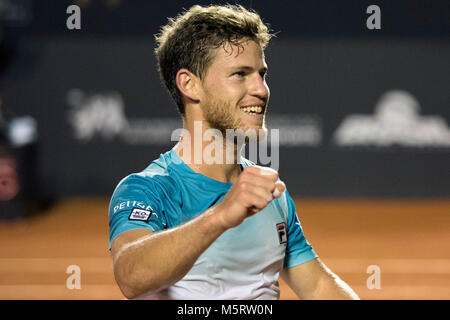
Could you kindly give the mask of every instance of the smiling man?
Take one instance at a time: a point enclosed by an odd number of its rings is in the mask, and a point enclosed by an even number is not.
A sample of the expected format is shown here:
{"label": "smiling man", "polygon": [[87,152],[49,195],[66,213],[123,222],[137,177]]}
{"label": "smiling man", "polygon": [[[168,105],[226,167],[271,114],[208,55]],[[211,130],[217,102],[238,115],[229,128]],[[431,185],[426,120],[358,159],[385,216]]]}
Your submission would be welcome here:
{"label": "smiling man", "polygon": [[[177,144],[139,173],[129,175],[120,182],[111,199],[109,216],[110,230],[110,243],[116,281],[125,296],[129,298],[158,299],[279,299],[278,279],[280,274],[300,298],[313,299],[357,299],[356,294],[321,262],[304,236],[297,217],[294,203],[275,170],[258,166],[241,156],[243,144],[235,141],[241,135],[246,142],[261,139],[266,135],[265,114],[269,97],[269,89],[265,80],[267,66],[264,57],[264,49],[272,36],[257,14],[241,7],[228,5],[203,7],[195,6],[169,22],[157,37],[158,46],[156,50],[161,76],[176,104],[183,120],[183,133]],[[211,138],[221,142],[221,147],[214,151],[232,157],[233,161],[226,162],[195,161],[193,149],[199,146],[201,150],[207,148],[206,142],[192,133],[198,125],[205,132],[212,132]]]}

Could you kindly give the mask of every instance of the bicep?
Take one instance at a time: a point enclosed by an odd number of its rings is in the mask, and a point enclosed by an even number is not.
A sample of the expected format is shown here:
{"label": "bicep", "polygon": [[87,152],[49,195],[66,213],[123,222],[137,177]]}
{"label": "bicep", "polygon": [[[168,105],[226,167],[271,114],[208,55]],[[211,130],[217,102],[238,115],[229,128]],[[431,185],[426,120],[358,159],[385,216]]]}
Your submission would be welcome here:
{"label": "bicep", "polygon": [[140,228],[142,229],[135,229],[124,232],[118,235],[113,241],[111,245],[111,254],[113,261],[113,266],[115,270],[117,266],[117,261],[119,257],[123,252],[130,244],[143,237],[148,236],[154,233],[154,232],[148,229]]}

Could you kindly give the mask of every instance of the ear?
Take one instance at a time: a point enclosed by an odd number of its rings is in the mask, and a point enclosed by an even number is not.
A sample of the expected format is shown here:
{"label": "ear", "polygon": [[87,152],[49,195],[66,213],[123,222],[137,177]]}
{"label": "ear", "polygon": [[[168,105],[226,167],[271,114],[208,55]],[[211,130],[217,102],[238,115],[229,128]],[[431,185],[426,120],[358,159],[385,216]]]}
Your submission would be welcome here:
{"label": "ear", "polygon": [[176,79],[176,84],[181,93],[185,96],[185,98],[190,100],[194,102],[199,102],[199,89],[200,79],[187,69],[181,69],[177,72]]}

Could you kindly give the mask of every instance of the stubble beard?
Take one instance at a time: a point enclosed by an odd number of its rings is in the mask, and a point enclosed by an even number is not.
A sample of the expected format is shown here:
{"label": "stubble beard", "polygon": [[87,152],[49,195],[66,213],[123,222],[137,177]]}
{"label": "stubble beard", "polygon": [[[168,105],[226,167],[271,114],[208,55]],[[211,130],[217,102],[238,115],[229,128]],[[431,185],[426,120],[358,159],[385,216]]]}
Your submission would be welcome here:
{"label": "stubble beard", "polygon": [[211,128],[219,130],[225,137],[226,130],[229,129],[237,130],[237,129],[241,128],[242,124],[241,120],[233,114],[232,107],[230,103],[223,102],[215,100],[214,98],[210,97],[208,104],[203,107],[203,114],[205,119]]}
{"label": "stubble beard", "polygon": [[261,128],[254,129],[254,131],[255,135],[251,135],[249,129],[253,129],[245,126],[239,115],[241,111],[229,103],[221,101],[218,101],[211,96],[208,104],[203,107],[203,112],[204,118],[208,123],[211,128],[219,130],[226,139],[227,130],[232,130],[236,132],[243,131],[245,135],[245,143],[248,143],[251,139],[257,142],[263,139],[267,136],[267,130],[266,123],[264,118]]}

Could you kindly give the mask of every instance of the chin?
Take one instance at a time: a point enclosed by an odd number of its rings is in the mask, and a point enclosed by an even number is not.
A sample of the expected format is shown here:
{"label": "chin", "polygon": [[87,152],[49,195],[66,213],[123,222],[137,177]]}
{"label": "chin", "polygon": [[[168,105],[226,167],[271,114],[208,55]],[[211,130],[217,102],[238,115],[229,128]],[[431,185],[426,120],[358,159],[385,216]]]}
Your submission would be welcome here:
{"label": "chin", "polygon": [[266,127],[264,126],[250,126],[248,127],[240,128],[243,132],[244,133],[245,143],[254,142],[258,142],[264,140],[267,136],[268,131]]}

